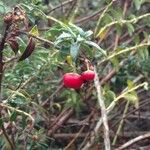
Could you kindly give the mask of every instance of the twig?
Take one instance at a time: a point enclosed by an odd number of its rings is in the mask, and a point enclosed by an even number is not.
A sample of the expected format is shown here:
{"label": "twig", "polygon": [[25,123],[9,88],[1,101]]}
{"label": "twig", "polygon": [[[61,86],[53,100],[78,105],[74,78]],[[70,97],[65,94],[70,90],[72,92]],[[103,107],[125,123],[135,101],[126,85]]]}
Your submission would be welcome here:
{"label": "twig", "polygon": [[3,125],[2,125],[1,129],[2,129],[4,135],[9,144],[11,148],[11,150],[15,150],[15,146],[8,135]]}
{"label": "twig", "polygon": [[[137,89],[142,87],[145,86],[145,82],[143,83],[142,83],[129,90],[126,91],[120,95],[108,106],[107,110],[107,114],[109,114],[113,109],[116,105],[118,101],[126,95],[126,94],[136,90]],[[91,137],[88,143],[84,146],[82,150],[87,150],[94,144],[95,138],[95,133],[98,133],[95,131],[99,131],[98,130],[102,124],[103,122],[102,123],[102,118],[100,118],[96,125],[96,127],[95,127],[93,132],[92,132],[90,137]],[[143,77],[144,76],[139,76],[134,82],[134,83],[142,79]]]}
{"label": "twig", "polygon": [[59,139],[67,139],[74,138],[78,135],[79,138],[83,138],[89,133],[85,133],[77,134],[80,132],[76,133],[57,133],[53,135],[54,138]]}
{"label": "twig", "polygon": [[59,8],[64,6],[73,2],[75,0],[69,0],[67,1],[66,1],[62,3],[59,5],[58,5],[46,13],[47,14],[48,14],[56,10],[56,9],[60,9]]}
{"label": "twig", "polygon": [[79,136],[82,132],[85,127],[86,126],[83,126],[76,135],[73,139],[73,141],[72,139],[70,143],[69,141],[69,144],[63,149],[65,150],[69,150],[69,149],[71,146]]}
{"label": "twig", "polygon": [[22,31],[19,31],[20,34],[24,34],[30,37],[32,37],[42,42],[44,42],[50,45],[50,46],[54,46],[54,43],[46,39],[42,38],[38,36],[36,36],[32,34]]}
{"label": "twig", "polygon": [[100,16],[96,26],[94,34],[96,35],[99,27],[99,25],[101,21],[105,14],[112,5],[114,1],[115,2],[117,0],[112,0],[105,8],[102,13],[101,16]]}
{"label": "twig", "polygon": [[119,24],[123,25],[124,24],[129,23],[133,23],[134,24],[140,20],[150,16],[150,13],[146,13],[146,14],[136,17],[130,20],[124,20],[124,19],[117,21],[112,22],[106,25],[102,28],[101,29],[97,35],[97,37],[108,28],[114,25]]}
{"label": "twig", "polygon": [[112,145],[115,145],[119,134],[122,128],[124,121],[124,119],[128,110],[130,102],[129,99],[126,103],[125,110],[124,108],[123,116],[119,124],[119,126],[117,130],[116,134],[113,140]]}
{"label": "twig", "polygon": [[74,22],[74,20],[79,10],[81,3],[82,0],[76,0],[77,2],[76,3],[76,7],[74,11],[73,12],[73,13],[70,18],[70,22]]}
{"label": "twig", "polygon": [[139,136],[133,139],[129,140],[129,141],[118,148],[114,149],[117,150],[122,150],[129,147],[130,146],[137,142],[145,139],[150,138],[150,131],[149,133],[142,135]]}
{"label": "twig", "polygon": [[142,47],[149,46],[150,44],[150,42],[146,42],[148,43],[144,43],[137,45],[136,45],[132,47],[126,48],[118,52],[114,53],[106,58],[107,59],[104,59],[100,62],[97,64],[99,65],[105,62],[106,61],[110,60],[115,57],[122,54],[130,51],[135,50]]}
{"label": "twig", "polygon": [[[86,125],[83,125],[82,127],[76,135],[69,143],[64,149],[66,150],[70,150],[69,149],[71,146],[80,135],[84,129]],[[87,121],[91,120],[90,119],[93,115],[93,110],[90,115],[89,114],[88,118],[86,118]]]}
{"label": "twig", "polygon": [[73,113],[73,109],[69,109],[66,113],[67,114],[65,114],[59,119],[55,125],[51,127],[51,131],[50,129],[47,134],[49,135],[47,136],[51,136],[61,125],[62,127],[62,125],[65,121],[69,119],[69,118]]}
{"label": "twig", "polygon": [[106,9],[104,8],[101,9],[97,11],[91,15],[87,16],[76,21],[75,20],[75,24],[80,24],[89,20],[99,15],[100,12],[104,10],[102,9]]}
{"label": "twig", "polygon": [[18,112],[19,113],[29,117],[32,121],[32,126],[34,123],[34,119],[30,114],[25,112],[21,110],[10,106],[2,103],[0,103],[0,106],[11,110],[14,111]]}
{"label": "twig", "polygon": [[[109,129],[108,123],[107,112],[104,101],[101,91],[101,87],[99,81],[98,75],[97,72],[96,67],[94,67],[95,71],[95,80],[94,80],[96,91],[97,89],[97,93],[99,105],[101,109],[101,116],[103,123],[104,129],[103,134],[104,132],[104,138],[105,150],[110,150],[111,148],[110,144]],[[99,128],[96,129],[96,135],[98,132]]]}
{"label": "twig", "polygon": [[88,142],[82,150],[87,150],[93,145],[95,137],[96,136],[98,135],[98,131],[102,123],[104,124],[104,138],[105,148],[106,150],[110,150],[110,143],[109,134],[109,130],[107,118],[107,113],[104,102],[102,98],[101,89],[98,76],[96,71],[96,67],[95,70],[95,75],[96,73],[94,84],[95,82],[95,86],[97,90],[99,105],[100,105],[102,117],[100,118],[95,127],[93,132],[91,133],[91,137],[90,142]]}

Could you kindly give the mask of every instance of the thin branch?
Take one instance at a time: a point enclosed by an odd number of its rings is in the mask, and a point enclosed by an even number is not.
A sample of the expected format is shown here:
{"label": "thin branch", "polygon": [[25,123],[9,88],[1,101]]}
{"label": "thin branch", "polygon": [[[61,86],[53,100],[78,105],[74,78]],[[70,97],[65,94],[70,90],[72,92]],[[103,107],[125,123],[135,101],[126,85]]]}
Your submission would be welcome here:
{"label": "thin branch", "polygon": [[2,129],[4,135],[11,148],[11,150],[15,150],[15,146],[8,135],[3,125],[2,125],[1,129]]}
{"label": "thin branch", "polygon": [[[94,81],[97,92],[98,100],[101,110],[101,117],[98,122],[95,128],[94,127],[94,131],[92,135],[91,134],[92,139],[91,139],[93,143],[94,141],[95,136],[99,135],[98,134],[99,128],[101,123],[103,123],[104,127],[104,138],[105,150],[109,150],[111,149],[110,145],[109,130],[107,115],[107,112],[104,102],[101,91],[101,87],[99,81],[98,75],[96,70],[96,66],[95,69],[95,79]],[[89,143],[81,150],[87,150],[91,147],[91,143]]]}
{"label": "thin branch", "polygon": [[19,31],[20,34],[24,34],[30,37],[32,37],[42,42],[44,42],[50,45],[50,46],[54,46],[54,43],[46,39],[42,38],[38,36],[36,36],[32,34],[22,31]]}
{"label": "thin branch", "polygon": [[126,104],[123,114],[122,118],[120,122],[115,136],[113,140],[112,145],[115,145],[119,134],[120,133],[123,126],[124,120],[125,117],[129,107],[130,102],[129,99],[126,103]]}
{"label": "thin branch", "polygon": [[58,5],[46,13],[47,14],[48,14],[56,10],[57,9],[58,9],[68,4],[70,4],[75,0],[70,0],[66,1],[62,3],[59,5]]}
{"label": "thin branch", "polygon": [[102,33],[108,28],[114,25],[118,24],[122,25],[127,23],[131,23],[135,24],[136,23],[140,20],[150,16],[150,13],[146,13],[146,14],[139,16],[129,20],[124,20],[124,19],[117,21],[112,22],[106,25],[102,28],[101,29],[97,35],[96,37],[97,37]]}
{"label": "thin branch", "polygon": [[34,119],[30,114],[25,112],[21,110],[10,106],[2,103],[0,103],[0,106],[11,110],[14,111],[18,112],[19,113],[29,117],[32,121],[32,126],[34,123]]}
{"label": "thin branch", "polygon": [[[123,95],[127,95],[126,94],[131,92],[137,90],[137,89],[142,87],[145,86],[146,83],[144,83],[146,82],[142,83],[129,90],[126,89],[122,91],[125,91],[120,95],[108,106],[107,110],[107,114],[109,114],[113,109],[116,105],[119,100],[125,96]],[[100,118],[95,127],[93,132],[91,133],[89,142],[81,149],[84,150],[89,150],[92,145],[93,145],[95,141],[95,136],[96,138],[95,134],[99,134],[97,132],[101,126],[103,122],[102,118]],[[134,79],[134,83],[135,83],[143,78],[143,76],[139,76],[135,81]]]}
{"label": "thin branch", "polygon": [[117,1],[116,0],[112,0],[105,8],[100,16],[96,26],[94,34],[96,35],[99,27],[99,25],[102,19],[110,7],[112,6],[113,2]]}
{"label": "thin branch", "polygon": [[146,47],[144,46],[149,46],[150,44],[150,42],[146,42],[148,43],[144,43],[130,47],[124,49],[118,52],[114,53],[106,58],[104,59],[100,62],[97,64],[99,65],[105,62],[106,61],[110,60],[115,57],[122,54],[130,51],[135,50],[139,48]]}
{"label": "thin branch", "polygon": [[75,20],[75,24],[80,24],[89,20],[93,18],[98,16],[99,15],[101,11],[104,11],[102,10],[106,8],[103,8],[97,11],[91,15],[87,16],[76,21]]}
{"label": "thin branch", "polygon": [[[94,67],[95,71],[95,79],[94,81],[97,92],[98,99],[99,105],[101,109],[101,115],[103,123],[104,129],[103,134],[104,132],[104,138],[105,150],[110,150],[111,148],[110,142],[109,131],[108,121],[107,112],[104,101],[101,91],[101,88],[98,75],[97,72],[96,67]],[[99,128],[97,128],[97,132],[95,133],[98,133]]]}
{"label": "thin branch", "polygon": [[150,138],[150,131],[149,133],[142,135],[139,136],[133,139],[132,139],[118,148],[114,150],[122,150],[127,148],[137,142],[145,139]]}

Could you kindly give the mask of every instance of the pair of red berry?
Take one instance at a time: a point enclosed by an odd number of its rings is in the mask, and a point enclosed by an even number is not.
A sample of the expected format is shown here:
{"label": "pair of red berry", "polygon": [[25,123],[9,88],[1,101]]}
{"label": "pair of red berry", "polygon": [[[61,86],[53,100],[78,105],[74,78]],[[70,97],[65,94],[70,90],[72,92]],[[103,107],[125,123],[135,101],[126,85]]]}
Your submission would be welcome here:
{"label": "pair of red berry", "polygon": [[66,73],[63,77],[63,82],[64,86],[68,88],[79,89],[82,85],[84,82],[85,81],[89,81],[94,80],[95,75],[94,71],[90,70],[88,70],[84,72],[80,75],[76,73]]}

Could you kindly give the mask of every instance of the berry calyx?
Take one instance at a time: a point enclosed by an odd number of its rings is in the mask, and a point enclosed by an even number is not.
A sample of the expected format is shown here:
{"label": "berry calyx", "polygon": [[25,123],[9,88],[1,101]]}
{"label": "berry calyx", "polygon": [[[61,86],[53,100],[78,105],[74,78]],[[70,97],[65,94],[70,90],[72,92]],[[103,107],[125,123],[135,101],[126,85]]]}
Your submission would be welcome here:
{"label": "berry calyx", "polygon": [[83,80],[85,81],[89,81],[94,80],[95,76],[95,75],[94,71],[90,70],[88,70],[84,72],[83,71],[82,75],[81,75]]}
{"label": "berry calyx", "polygon": [[63,77],[63,83],[65,87],[69,88],[78,89],[82,86],[83,82],[81,75],[80,75],[76,73],[66,73]]}

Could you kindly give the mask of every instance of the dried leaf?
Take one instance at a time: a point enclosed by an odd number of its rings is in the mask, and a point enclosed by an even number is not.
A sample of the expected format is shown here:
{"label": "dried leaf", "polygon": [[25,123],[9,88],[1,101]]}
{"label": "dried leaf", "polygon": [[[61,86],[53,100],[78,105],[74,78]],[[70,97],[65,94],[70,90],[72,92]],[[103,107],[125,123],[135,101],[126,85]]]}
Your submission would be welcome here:
{"label": "dried leaf", "polygon": [[24,60],[30,56],[34,50],[35,48],[35,42],[33,38],[31,37],[29,40],[29,42],[24,52],[18,61],[20,61]]}
{"label": "dried leaf", "polygon": [[39,32],[36,24],[30,31],[29,33],[35,36],[39,36]]}

